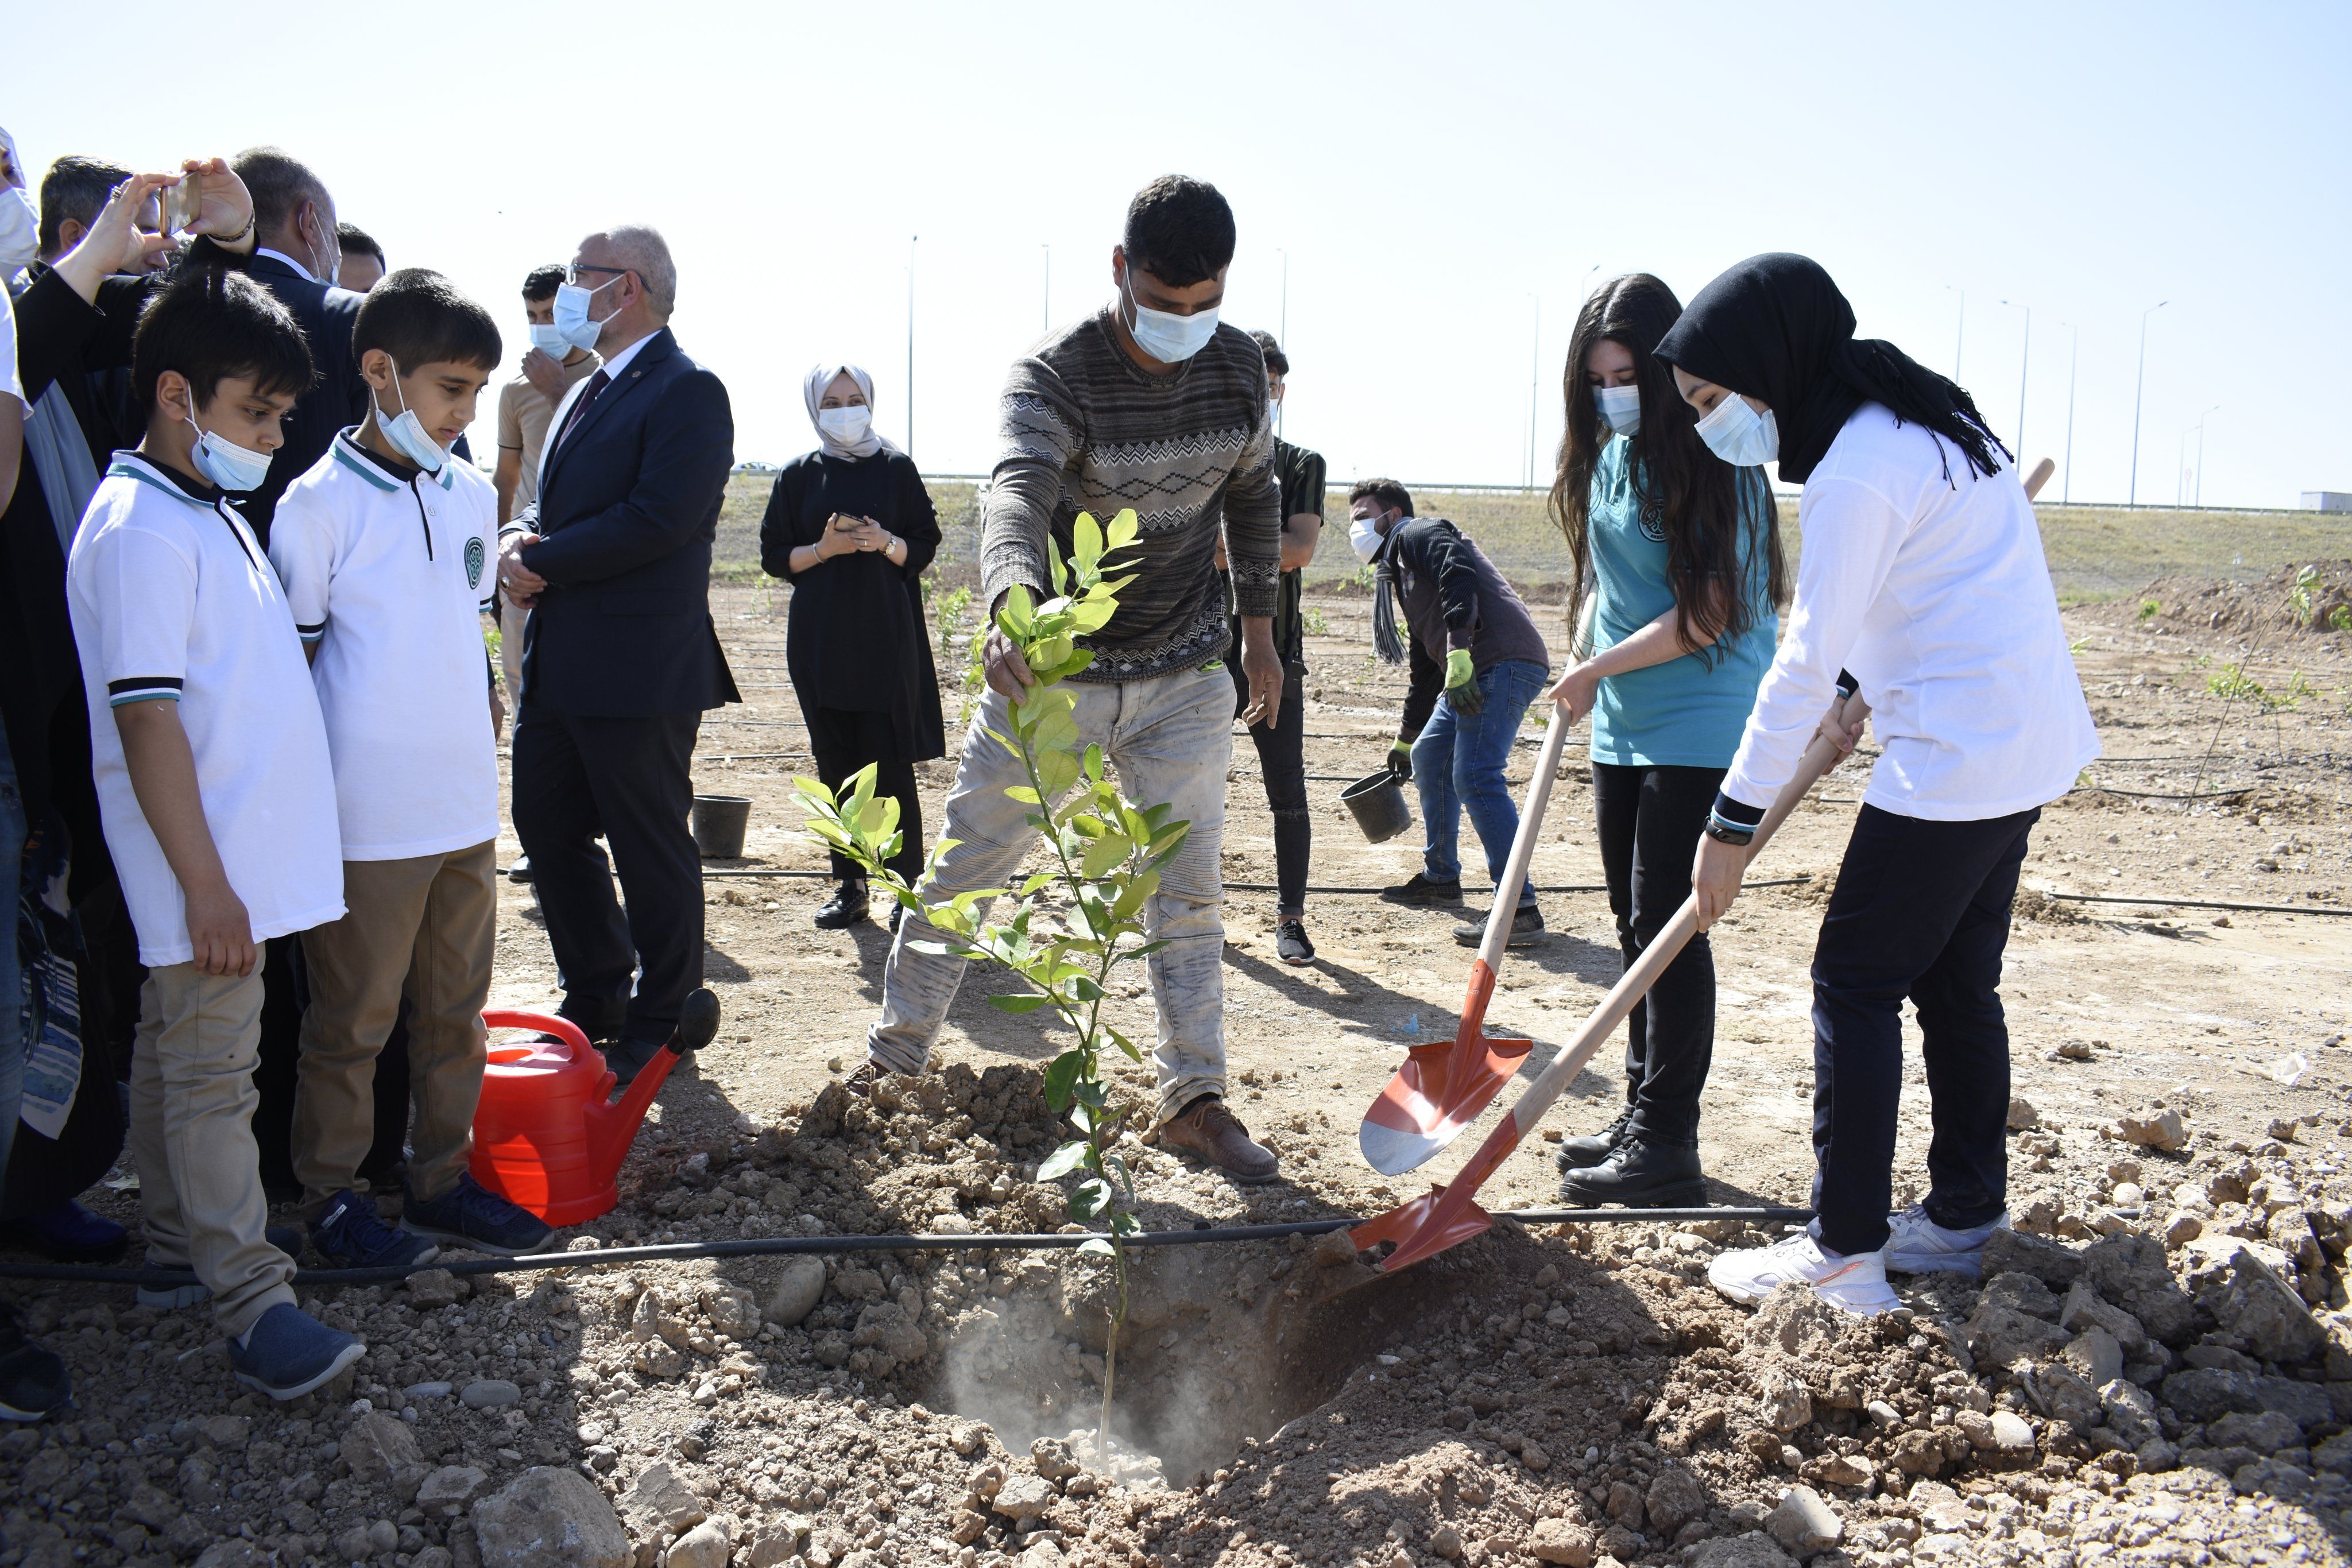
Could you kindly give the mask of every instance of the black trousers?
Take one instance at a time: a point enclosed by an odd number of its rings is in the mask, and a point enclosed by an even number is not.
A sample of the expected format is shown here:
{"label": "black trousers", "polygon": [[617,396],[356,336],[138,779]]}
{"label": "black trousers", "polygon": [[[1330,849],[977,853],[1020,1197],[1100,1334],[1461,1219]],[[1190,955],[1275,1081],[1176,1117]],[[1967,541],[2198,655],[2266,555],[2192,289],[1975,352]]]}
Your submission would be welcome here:
{"label": "black trousers", "polygon": [[[1302,915],[1311,852],[1311,821],[1304,770],[1304,678],[1307,672],[1304,661],[1286,661],[1281,701],[1273,725],[1249,725],[1246,731],[1256,750],[1267,800],[1272,812],[1276,869],[1277,916],[1295,917]],[[1248,705],[1248,680],[1240,664],[1237,639],[1228,666],[1236,685],[1236,717]]]}
{"label": "black trousers", "polygon": [[[668,1039],[688,995],[703,983],[705,925],[699,856],[688,827],[692,791],[690,767],[700,714],[595,718],[549,711],[525,695],[512,735],[513,819],[530,862],[565,997],[560,1010],[594,1038],[656,1043]],[[614,893],[612,871],[617,870],[625,912]],[[600,831],[611,848],[611,860],[595,841]]]}
{"label": "black trousers", "polygon": [[[1690,894],[1694,854],[1726,769],[1694,767],[1645,767],[1593,763],[1592,769],[1598,834],[1608,894],[1624,960],[1630,969]],[[1708,938],[1702,933],[1685,946],[1629,1016],[1625,1063],[1633,1133],[1654,1142],[1687,1145],[1696,1142],[1702,1092],[1710,1066],[1715,1030],[1716,979]]]}
{"label": "black trousers", "polygon": [[1874,1250],[1886,1241],[1902,1072],[1900,1005],[1907,996],[1916,1010],[1932,1115],[1926,1212],[1937,1224],[1962,1229],[1987,1224],[2005,1209],[2005,1130],[2011,1078],[2008,1034],[1998,987],[2020,869],[2039,810],[1977,821],[1934,821],[1900,816],[1866,805],[1860,811],[1821,930],[1812,971],[1815,1033],[1814,1197],[1822,1246],[1843,1254]]}
{"label": "black trousers", "polygon": [[[803,704],[802,709],[820,780],[836,792],[851,776],[869,764],[876,766],[876,798],[894,798],[899,804],[900,852],[887,863],[911,886],[918,881],[924,861],[920,803],[912,761],[901,760],[889,714],[823,708]],[[843,880],[864,877],[864,871],[837,850],[829,853],[834,876]]]}

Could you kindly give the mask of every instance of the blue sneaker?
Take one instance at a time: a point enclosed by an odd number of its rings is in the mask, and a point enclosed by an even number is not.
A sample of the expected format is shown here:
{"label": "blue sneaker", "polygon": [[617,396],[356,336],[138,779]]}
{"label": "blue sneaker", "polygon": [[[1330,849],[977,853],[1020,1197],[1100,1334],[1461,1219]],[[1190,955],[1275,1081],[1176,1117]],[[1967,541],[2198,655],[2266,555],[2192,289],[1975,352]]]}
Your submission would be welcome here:
{"label": "blue sneaker", "polygon": [[545,1250],[557,1236],[554,1229],[534,1215],[479,1185],[469,1174],[461,1174],[455,1186],[430,1200],[409,1195],[404,1206],[403,1225],[407,1231],[468,1249],[505,1256],[525,1255]]}
{"label": "blue sneaker", "polygon": [[347,1268],[417,1267],[433,1260],[439,1249],[424,1239],[388,1224],[381,1217],[373,1203],[346,1189],[335,1195],[310,1227],[310,1241],[331,1266]]}
{"label": "blue sneaker", "polygon": [[110,1260],[121,1255],[127,1248],[128,1233],[124,1227],[70,1199],[0,1226],[0,1237],[30,1248],[55,1261],[78,1262]]}
{"label": "blue sneaker", "polygon": [[227,1341],[228,1355],[237,1383],[278,1401],[291,1400],[318,1389],[362,1356],[366,1346],[351,1334],[327,1327],[288,1302],[270,1307],[241,1339],[233,1336]]}

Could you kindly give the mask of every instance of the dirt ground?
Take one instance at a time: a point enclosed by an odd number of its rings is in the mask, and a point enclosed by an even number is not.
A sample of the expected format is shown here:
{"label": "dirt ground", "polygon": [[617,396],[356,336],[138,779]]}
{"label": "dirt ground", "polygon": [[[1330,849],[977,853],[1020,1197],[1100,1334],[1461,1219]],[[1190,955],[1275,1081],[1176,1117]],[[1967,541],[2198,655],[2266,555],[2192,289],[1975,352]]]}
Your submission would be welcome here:
{"label": "dirt ground", "polygon": [[[279,1408],[238,1395],[202,1314],[131,1308],[121,1287],[10,1287],[82,1389],[75,1419],[0,1436],[0,1563],[1820,1563],[2346,1562],[2352,1339],[2340,1264],[2352,1233],[2352,1051],[2351,824],[2347,638],[2294,625],[2283,579],[2242,588],[2175,581],[2067,615],[2107,754],[2037,828],[2004,986],[2015,1045],[2011,1200],[2022,1237],[1986,1288],[1931,1277],[1902,1283],[1910,1312],[1855,1327],[1780,1297],[1751,1315],[1704,1286],[1706,1258],[1764,1234],[1733,1227],[1514,1225],[1391,1280],[1332,1240],[1159,1249],[1141,1262],[1119,1370],[1120,1450],[1093,1450],[1108,1284],[1066,1253],[929,1250],[590,1268],[328,1291],[318,1305],[373,1346],[349,1384]],[[740,1237],[1054,1230],[1062,1197],[1030,1177],[1057,1135],[1034,1077],[1064,1037],[983,1003],[1003,977],[971,976],[926,1077],[859,1107],[836,1090],[877,1007],[884,930],[814,931],[820,878],[712,874],[707,975],[726,1009],[717,1043],[671,1077],[624,1173],[622,1207],[580,1231],[573,1249]],[[1353,1131],[1407,1044],[1452,1030],[1468,959],[1448,913],[1406,911],[1353,893],[1310,895],[1313,967],[1275,962],[1271,892],[1234,891],[1228,904],[1227,1039],[1234,1108],[1283,1158],[1281,1181],[1249,1190],[1138,1147],[1148,1228],[1372,1214],[1423,1190],[1366,1169]],[[1701,1148],[1717,1204],[1805,1201],[1811,1082],[1807,960],[1866,758],[1824,783],[1754,873],[1810,881],[1748,894],[1715,934],[1721,1009]],[[1365,599],[1318,592],[1307,704],[1317,886],[1374,888],[1416,869],[1418,836],[1367,846],[1336,799],[1387,749],[1403,679],[1369,658]],[[705,723],[697,788],[753,800],[746,855],[712,873],[819,869],[788,800],[806,748],[783,670],[782,595],[730,586],[713,603],[746,703]],[[1532,1077],[1621,968],[1573,742],[1534,864],[1551,936],[1507,960],[1489,1027],[1534,1038]],[[495,1006],[551,1008],[555,970],[529,886],[503,888]],[[1231,883],[1272,883],[1272,842],[1252,750],[1237,733],[1224,856]],[[1523,1147],[1484,1189],[1489,1208],[1549,1206],[1558,1187],[1548,1141]],[[1621,1086],[1606,1047],[1547,1120],[1547,1140],[1599,1127]],[[1928,1126],[1916,1060],[1897,1155],[1898,1198],[1916,1197]],[[2294,914],[2050,900],[2059,893],[2288,905]],[[950,764],[921,768],[931,830]],[[1151,1028],[1141,991],[1119,999],[1130,1034]],[[134,1193],[100,1199],[128,1222]]]}

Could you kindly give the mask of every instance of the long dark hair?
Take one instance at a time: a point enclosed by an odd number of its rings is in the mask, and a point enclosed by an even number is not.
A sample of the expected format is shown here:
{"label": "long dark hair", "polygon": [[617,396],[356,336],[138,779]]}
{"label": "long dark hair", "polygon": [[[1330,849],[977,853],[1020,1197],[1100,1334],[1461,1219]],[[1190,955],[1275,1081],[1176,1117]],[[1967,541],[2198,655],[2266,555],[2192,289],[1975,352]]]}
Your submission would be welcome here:
{"label": "long dark hair", "polygon": [[1696,414],[1678,393],[1672,369],[1652,352],[1683,311],[1671,288],[1654,276],[1636,272],[1612,279],[1589,298],[1578,317],[1562,376],[1566,423],[1548,509],[1565,538],[1574,570],[1568,612],[1571,637],[1580,619],[1591,570],[1590,510],[1592,477],[1604,441],[1604,429],[1585,371],[1591,350],[1603,339],[1619,343],[1633,356],[1642,417],[1632,441],[1630,465],[1645,513],[1658,517],[1667,544],[1669,581],[1676,602],[1676,632],[1681,643],[1713,663],[1722,644],[1753,629],[1755,618],[1740,559],[1745,513],[1760,504],[1765,518],[1764,549],[1748,569],[1764,570],[1769,601],[1776,606],[1787,601],[1789,588],[1777,514],[1760,468],[1737,468],[1716,458],[1696,434]]}

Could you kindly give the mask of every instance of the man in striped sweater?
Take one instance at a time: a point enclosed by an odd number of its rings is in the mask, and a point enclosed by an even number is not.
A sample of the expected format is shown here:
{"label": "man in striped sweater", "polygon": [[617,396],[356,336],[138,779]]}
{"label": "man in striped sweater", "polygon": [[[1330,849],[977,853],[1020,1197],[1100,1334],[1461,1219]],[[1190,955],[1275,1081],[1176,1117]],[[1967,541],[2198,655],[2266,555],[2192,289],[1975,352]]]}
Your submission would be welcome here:
{"label": "man in striped sweater", "polygon": [[[1147,907],[1147,930],[1165,946],[1147,961],[1159,1019],[1155,1055],[1160,1139],[1247,1183],[1273,1179],[1277,1164],[1224,1106],[1220,852],[1234,695],[1223,662],[1231,632],[1215,555],[1222,537],[1241,617],[1250,724],[1279,712],[1283,670],[1271,635],[1280,565],[1281,522],[1264,357],[1252,338],[1217,319],[1235,238],[1231,209],[1213,185],[1166,175],[1136,195],[1110,263],[1117,297],[1093,316],[1053,333],[1013,365],[1001,405],[1002,449],[982,507],[982,592],[993,612],[1015,585],[1049,597],[1048,537],[1067,555],[1076,515],[1137,511],[1141,532],[1121,559],[1129,582],[1110,622],[1083,643],[1097,658],[1072,684],[1081,742],[1100,743],[1132,800],[1170,804],[1192,831]],[[1025,779],[1019,764],[986,732],[1008,728],[1007,703],[1032,680],[1015,648],[992,628],[982,650],[990,687],[964,742],[941,835],[956,842],[922,891],[932,903],[970,889],[1007,885],[1031,847],[1024,806],[1003,792]],[[869,1031],[869,1061],[852,1080],[861,1093],[884,1071],[922,1072],[966,964],[917,946],[940,940],[926,919],[908,917],[887,962],[882,1015]]]}

